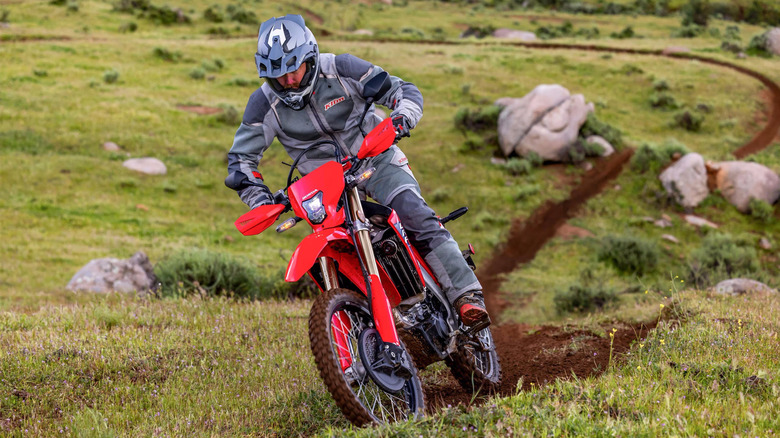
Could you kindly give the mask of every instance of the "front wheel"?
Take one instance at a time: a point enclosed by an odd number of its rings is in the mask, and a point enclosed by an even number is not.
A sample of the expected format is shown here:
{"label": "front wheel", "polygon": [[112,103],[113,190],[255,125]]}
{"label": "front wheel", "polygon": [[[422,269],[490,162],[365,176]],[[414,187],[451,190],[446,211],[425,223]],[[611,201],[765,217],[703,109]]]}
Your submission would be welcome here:
{"label": "front wheel", "polygon": [[322,379],[342,412],[353,424],[360,426],[369,423],[384,423],[401,421],[422,416],[424,408],[423,392],[416,368],[412,365],[412,375],[398,391],[388,392],[373,381],[366,367],[371,364],[364,364],[359,353],[362,333],[374,327],[367,299],[362,295],[350,290],[337,288],[320,295],[315,301],[311,310],[309,322],[309,335],[313,354]]}
{"label": "front wheel", "polygon": [[452,354],[445,360],[455,378],[465,390],[474,393],[493,393],[499,389],[501,381],[501,371],[500,362],[489,326],[473,335],[460,335],[457,351]]}

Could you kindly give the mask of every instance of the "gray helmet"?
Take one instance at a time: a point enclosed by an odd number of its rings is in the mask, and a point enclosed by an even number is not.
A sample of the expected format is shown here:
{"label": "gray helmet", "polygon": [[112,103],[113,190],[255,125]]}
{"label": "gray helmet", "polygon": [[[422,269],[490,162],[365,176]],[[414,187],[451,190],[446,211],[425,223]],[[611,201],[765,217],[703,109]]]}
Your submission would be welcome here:
{"label": "gray helmet", "polygon": [[[274,94],[280,98],[285,104],[296,110],[300,110],[307,104],[313,90],[315,82],[319,72],[319,52],[317,43],[313,34],[306,26],[302,16],[289,14],[283,17],[272,18],[262,23],[259,29],[257,51],[255,55],[255,60],[258,72],[260,78],[265,78]],[[285,89],[276,79],[288,73],[295,72],[303,63],[307,63],[307,70],[298,88],[292,89]]]}

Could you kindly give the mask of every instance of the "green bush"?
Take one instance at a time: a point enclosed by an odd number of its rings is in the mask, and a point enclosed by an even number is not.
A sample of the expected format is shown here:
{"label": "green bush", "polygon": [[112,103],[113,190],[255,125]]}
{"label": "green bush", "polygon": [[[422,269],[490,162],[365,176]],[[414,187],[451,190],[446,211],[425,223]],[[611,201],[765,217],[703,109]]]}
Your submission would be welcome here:
{"label": "green bush", "polygon": [[575,312],[584,312],[589,311],[595,308],[600,309],[606,305],[617,300],[617,296],[615,292],[607,290],[601,287],[587,286],[576,284],[569,287],[566,291],[556,293],[553,299],[556,310],[561,314]]}
{"label": "green bush", "polygon": [[216,120],[221,123],[231,126],[238,126],[241,121],[241,115],[236,108],[230,105],[225,105],[220,113],[216,115]]}
{"label": "green bush", "polygon": [[475,132],[494,131],[497,129],[498,118],[503,108],[496,105],[492,105],[476,110],[471,110],[467,108],[462,108],[457,111],[454,120],[455,127],[462,131],[471,131]]}
{"label": "green bush", "polygon": [[657,244],[632,236],[609,236],[601,240],[601,245],[597,252],[599,261],[605,261],[611,264],[621,272],[631,274],[641,275],[654,271],[659,261],[660,254]]}
{"label": "green bush", "polygon": [[134,22],[126,22],[121,24],[119,28],[119,32],[123,33],[127,33],[129,32],[131,33],[136,31],[138,27],[136,23]]}
{"label": "green bush", "polygon": [[651,143],[644,143],[637,149],[632,158],[630,166],[632,170],[642,173],[649,171],[656,173],[670,162],[674,158],[675,154],[684,155],[690,152],[686,146],[674,139],[667,139],[660,147]]}
{"label": "green bush", "polygon": [[672,32],[671,36],[677,38],[694,38],[699,36],[703,34],[706,28],[695,24],[686,25]]}
{"label": "green bush", "polygon": [[632,26],[628,26],[619,32],[615,32],[611,33],[610,37],[617,39],[624,39],[633,38],[635,35],[635,33]]}
{"label": "green bush", "polygon": [[649,100],[650,104],[653,108],[657,108],[665,110],[669,110],[678,109],[679,105],[673,95],[667,92],[660,92],[652,94]]}
{"label": "green bush", "polygon": [[757,35],[752,38],[749,43],[745,50],[747,54],[755,56],[766,57],[771,57],[772,53],[769,48],[769,42],[768,37],[766,31],[765,33]]}
{"label": "green bush", "polygon": [[708,23],[710,14],[710,7],[709,0],[690,0],[680,9],[683,17],[682,22],[683,26],[697,25],[699,26],[706,27]]}
{"label": "green bush", "polygon": [[525,159],[511,158],[505,163],[506,170],[511,174],[516,176],[523,175],[530,173],[533,168],[533,166],[530,161]]}
{"label": "green bush", "polygon": [[759,268],[757,252],[748,238],[736,238],[727,233],[712,232],[703,239],[701,246],[693,251],[690,256],[689,271],[690,280],[698,287],[706,287],[721,279],[732,278],[736,276],[748,275],[756,272]]}
{"label": "green bush", "polygon": [[262,296],[271,297],[271,290],[260,290],[264,280],[260,275],[258,269],[246,260],[236,258],[232,256],[201,249],[179,251],[156,264],[154,271],[159,283],[158,294],[164,296],[200,295],[205,296],[234,295],[239,297],[258,298]]}
{"label": "green bush", "polygon": [[178,62],[182,57],[181,52],[177,51],[171,51],[165,48],[159,47],[155,47],[153,50],[153,55],[156,57],[169,62]]}
{"label": "green bush", "polygon": [[662,79],[660,79],[653,82],[653,88],[656,92],[660,92],[669,91],[671,87],[669,85],[667,81]]}
{"label": "green bush", "polygon": [[704,115],[699,113],[688,110],[682,110],[674,115],[674,125],[681,128],[691,132],[697,132],[701,130],[701,127],[704,121]]}
{"label": "green bush", "polygon": [[580,129],[580,137],[584,139],[592,135],[597,135],[602,137],[614,147],[619,150],[623,145],[622,135],[621,131],[606,123],[599,120],[593,112],[589,113],[585,122]]}
{"label": "green bush", "polygon": [[112,84],[117,82],[119,78],[120,74],[115,70],[111,69],[104,72],[103,77],[103,81],[108,84]]}
{"label": "green bush", "polygon": [[197,68],[192,69],[189,73],[190,78],[198,80],[201,80],[205,78],[206,73],[204,69],[199,67],[195,67]]}
{"label": "green bush", "polygon": [[749,205],[750,215],[761,222],[766,223],[771,223],[773,219],[774,209],[772,205],[765,201],[758,199],[754,198],[750,200]]}

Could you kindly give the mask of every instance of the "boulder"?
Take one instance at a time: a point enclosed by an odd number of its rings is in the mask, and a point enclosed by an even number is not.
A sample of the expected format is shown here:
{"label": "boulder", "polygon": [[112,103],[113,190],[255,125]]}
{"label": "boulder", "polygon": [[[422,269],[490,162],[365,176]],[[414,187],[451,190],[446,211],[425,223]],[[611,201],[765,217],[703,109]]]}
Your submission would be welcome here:
{"label": "boulder", "polygon": [[103,143],[103,149],[107,151],[113,152],[117,152],[121,150],[121,148],[115,143],[110,141]]}
{"label": "boulder", "polygon": [[590,143],[594,143],[600,145],[604,150],[600,156],[605,157],[612,155],[615,151],[614,147],[605,139],[603,137],[596,135],[592,135],[585,138],[586,142]]}
{"label": "boulder", "polygon": [[699,154],[695,153],[688,153],[661,173],[659,177],[666,192],[673,196],[677,203],[686,208],[694,208],[709,195],[709,190],[707,186],[707,171],[703,157]]}
{"label": "boulder", "polygon": [[167,169],[164,163],[158,159],[154,158],[147,157],[143,158],[137,158],[129,159],[123,162],[123,166],[129,169],[143,173],[153,175],[163,175],[167,173]]}
{"label": "boulder", "polygon": [[152,265],[144,252],[140,251],[128,259],[104,258],[91,260],[75,274],[66,286],[67,290],[78,291],[84,291],[100,293],[105,293],[113,291],[120,292],[137,292],[142,293],[151,289],[156,281]]}
{"label": "boulder", "polygon": [[773,55],[780,56],[780,27],[775,27],[766,32],[767,44],[767,50],[771,52]]}
{"label": "boulder", "polygon": [[715,172],[715,184],[725,198],[741,212],[745,213],[749,212],[749,204],[752,199],[758,199],[773,205],[780,197],[780,177],[770,169],[758,163],[737,161],[729,161],[710,164],[710,168]]}
{"label": "boulder", "polygon": [[495,103],[504,107],[498,118],[498,138],[501,149],[506,157],[514,153],[525,157],[531,152],[538,154],[544,161],[562,161],[568,157],[568,149],[577,139],[579,129],[585,121],[588,113],[593,111],[593,104],[585,104],[585,97],[581,94],[571,95],[567,89],[559,85],[539,85],[527,95],[519,99],[502,98]]}
{"label": "boulder", "polygon": [[711,290],[717,295],[736,296],[754,292],[765,293],[777,292],[777,291],[762,283],[755,280],[739,278],[721,281]]}
{"label": "boulder", "polygon": [[524,41],[535,41],[537,38],[534,32],[523,31],[505,28],[499,28],[493,32],[492,36],[496,38],[508,39],[512,39]]}

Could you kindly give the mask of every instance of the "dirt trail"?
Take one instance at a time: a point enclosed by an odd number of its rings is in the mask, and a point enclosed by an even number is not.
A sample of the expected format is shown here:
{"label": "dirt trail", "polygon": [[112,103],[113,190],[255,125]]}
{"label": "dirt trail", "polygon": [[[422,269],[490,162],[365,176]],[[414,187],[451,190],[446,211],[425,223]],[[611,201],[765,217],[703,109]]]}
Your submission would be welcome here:
{"label": "dirt trail", "polygon": [[[478,274],[483,286],[488,308],[499,324],[493,325],[493,334],[502,363],[503,377],[500,395],[510,395],[518,390],[528,388],[530,384],[542,385],[558,378],[583,377],[598,375],[606,369],[609,361],[610,339],[590,332],[550,326],[534,327],[515,323],[500,324],[500,314],[507,306],[520,304],[509,302],[503,298],[500,290],[503,275],[512,271],[521,264],[530,262],[544,245],[568,219],[574,217],[578,208],[591,197],[600,193],[608,182],[618,176],[632,155],[634,150],[627,149],[600,163],[585,175],[579,185],[573,188],[569,199],[556,203],[549,201],[536,210],[527,220],[513,222],[507,241],[498,248],[489,260],[482,262]],[[732,69],[757,79],[767,87],[769,110],[766,126],[744,145],[733,153],[738,160],[768,147],[778,136],[780,129],[780,87],[766,76],[743,67],[690,54],[664,54],[660,51],[617,49],[592,46],[517,43],[513,44],[530,48],[588,50],[663,56],[680,59],[692,59]],[[480,403],[487,399],[483,397],[474,398],[460,387],[454,379],[449,376],[438,382],[426,382],[426,396],[432,411],[447,405]],[[656,326],[651,323],[619,327],[612,346],[613,356],[618,358],[629,349],[632,342],[643,337]]]}

